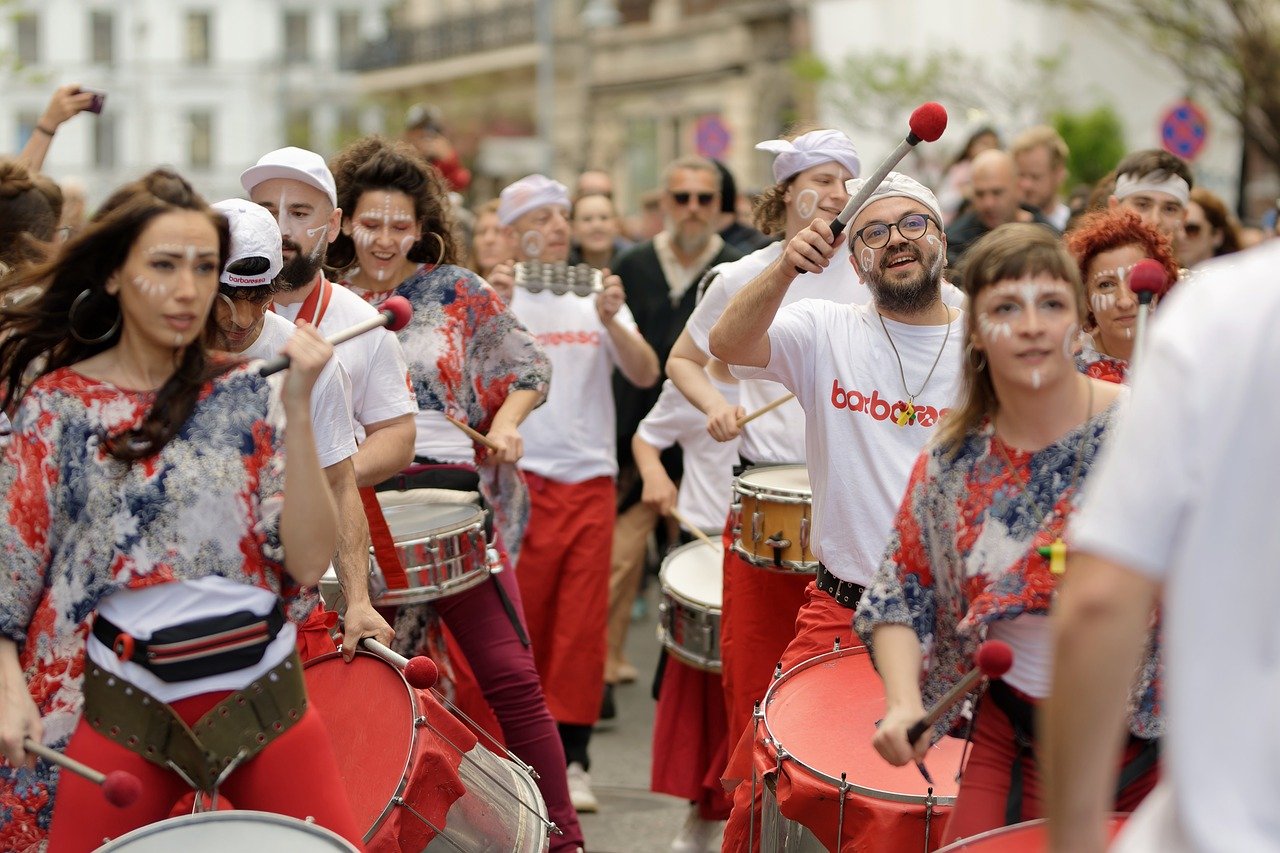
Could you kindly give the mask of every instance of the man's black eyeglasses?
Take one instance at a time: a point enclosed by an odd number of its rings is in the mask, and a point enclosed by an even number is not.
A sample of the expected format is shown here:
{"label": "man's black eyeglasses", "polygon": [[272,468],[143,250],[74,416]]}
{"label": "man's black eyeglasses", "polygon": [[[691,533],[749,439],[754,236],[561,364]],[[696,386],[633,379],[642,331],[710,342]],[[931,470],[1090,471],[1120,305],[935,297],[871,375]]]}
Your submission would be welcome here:
{"label": "man's black eyeglasses", "polygon": [[863,227],[854,234],[854,239],[861,239],[868,248],[875,249],[882,248],[890,243],[891,231],[894,227],[905,240],[915,240],[925,235],[929,221],[938,224],[936,219],[928,214],[910,213],[905,215],[895,223],[874,222]]}

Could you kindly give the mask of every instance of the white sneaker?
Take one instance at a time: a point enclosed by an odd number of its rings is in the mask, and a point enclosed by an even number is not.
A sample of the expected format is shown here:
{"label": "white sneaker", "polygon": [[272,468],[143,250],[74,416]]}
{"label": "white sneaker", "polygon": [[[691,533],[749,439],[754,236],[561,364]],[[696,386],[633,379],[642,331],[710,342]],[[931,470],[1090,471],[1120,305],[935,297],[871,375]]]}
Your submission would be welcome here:
{"label": "white sneaker", "polygon": [[596,813],[599,809],[599,803],[590,786],[590,776],[581,763],[573,762],[567,766],[567,779],[570,798],[573,806],[577,812],[586,813]]}
{"label": "white sneaker", "polygon": [[691,805],[684,824],[669,848],[672,853],[705,853],[712,850],[718,850],[720,845],[714,843],[724,822],[720,821],[702,819],[699,814],[697,805]]}

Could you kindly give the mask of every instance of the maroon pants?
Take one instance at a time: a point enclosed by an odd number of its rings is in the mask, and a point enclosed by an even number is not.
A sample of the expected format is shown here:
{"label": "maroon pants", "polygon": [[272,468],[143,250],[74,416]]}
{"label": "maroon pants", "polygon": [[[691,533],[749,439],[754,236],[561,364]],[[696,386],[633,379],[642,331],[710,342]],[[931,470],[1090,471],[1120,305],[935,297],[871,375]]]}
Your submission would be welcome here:
{"label": "maroon pants", "polygon": [[[360,847],[363,831],[357,827],[339,777],[328,734],[316,709],[309,708],[302,719],[253,758],[234,770],[219,790],[235,808],[273,812],[304,820],[311,816],[317,824],[335,832]],[[106,840],[169,817],[176,803],[192,790],[178,775],[149,761],[98,733],[82,719],[73,733],[65,754],[104,772],[122,770],[134,774],[141,783],[141,795],[128,808],[116,808],[105,802],[100,787],[66,770],[61,772],[48,849],[65,853],[96,850]],[[219,691],[178,700],[172,708],[190,725],[230,693]]]}

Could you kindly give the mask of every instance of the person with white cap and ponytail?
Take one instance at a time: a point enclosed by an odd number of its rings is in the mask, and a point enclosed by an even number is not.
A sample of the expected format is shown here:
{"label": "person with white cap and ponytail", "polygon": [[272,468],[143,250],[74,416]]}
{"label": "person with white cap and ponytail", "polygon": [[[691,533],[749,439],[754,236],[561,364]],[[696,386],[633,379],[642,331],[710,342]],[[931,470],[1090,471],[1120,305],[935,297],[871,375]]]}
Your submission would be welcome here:
{"label": "person with white cap and ponytail", "polygon": [[[905,174],[891,172],[855,213],[847,231],[834,238],[827,220],[819,217],[789,240],[778,258],[733,297],[707,338],[712,355],[728,363],[738,379],[770,379],[794,394],[805,415],[805,446],[813,499],[813,550],[820,567],[795,620],[796,634],[780,657],[783,670],[831,649],[837,639],[844,648],[857,643],[850,623],[862,592],[876,571],[913,463],[959,395],[964,339],[963,312],[943,301],[941,285],[947,252],[939,204],[931,191]],[[783,305],[791,288],[835,264],[851,263],[871,292],[870,304],[846,304],[810,299]],[[737,785],[724,850],[748,850],[749,820],[760,811],[759,790],[748,784]],[[742,743],[731,760],[726,779],[748,778],[750,745]],[[851,196],[863,188],[855,179],[845,186]]]}

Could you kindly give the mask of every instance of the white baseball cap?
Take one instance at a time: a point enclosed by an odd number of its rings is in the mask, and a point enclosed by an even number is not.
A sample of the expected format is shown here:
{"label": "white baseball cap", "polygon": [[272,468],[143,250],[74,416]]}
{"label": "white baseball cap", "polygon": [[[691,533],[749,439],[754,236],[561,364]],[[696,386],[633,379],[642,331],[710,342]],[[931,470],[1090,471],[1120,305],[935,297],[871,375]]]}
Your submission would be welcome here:
{"label": "white baseball cap", "polygon": [[[230,228],[230,250],[219,279],[221,283],[233,287],[254,287],[270,284],[279,274],[283,266],[281,231],[275,220],[267,210],[258,204],[242,199],[230,199],[214,203],[211,207],[227,218]],[[230,268],[234,263],[250,259],[261,259],[267,261],[267,266],[263,271],[250,274],[230,272]]]}
{"label": "white baseball cap", "polygon": [[335,180],[324,159],[318,153],[295,147],[286,147],[264,154],[257,163],[242,173],[241,183],[246,192],[251,193],[254,187],[267,180],[281,178],[303,182],[325,192],[333,206],[338,206]]}
{"label": "white baseball cap", "polygon": [[519,180],[501,190],[499,201],[498,216],[501,225],[510,225],[521,216],[538,208],[548,205],[556,205],[568,211],[571,207],[567,186],[540,174],[533,174]]}

